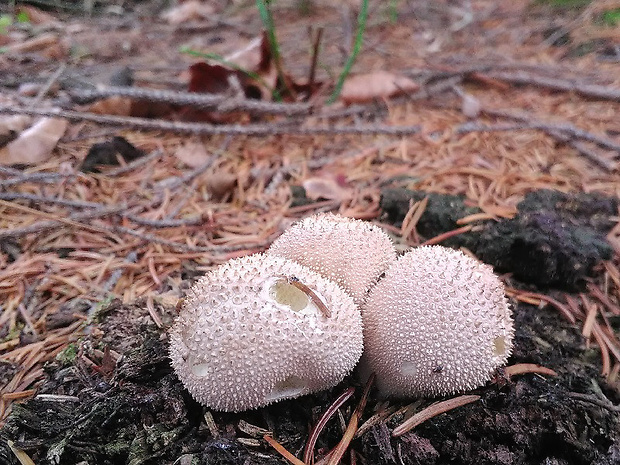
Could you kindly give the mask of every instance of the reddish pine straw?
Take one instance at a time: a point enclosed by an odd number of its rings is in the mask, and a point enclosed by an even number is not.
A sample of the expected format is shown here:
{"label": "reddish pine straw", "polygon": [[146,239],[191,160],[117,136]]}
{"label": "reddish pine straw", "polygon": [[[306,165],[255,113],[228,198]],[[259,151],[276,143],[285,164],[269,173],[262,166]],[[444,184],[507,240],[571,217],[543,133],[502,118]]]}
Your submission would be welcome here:
{"label": "reddish pine straw", "polygon": [[[85,312],[77,312],[66,326],[52,326],[52,318],[78,299],[92,305],[114,298],[127,303],[143,298],[145,312],[159,327],[167,325],[160,308],[173,307],[182,294],[181,275],[187,267],[200,273],[223,261],[265,249],[292,220],[319,211],[332,210],[354,217],[377,221],[381,186],[392,185],[447,194],[462,194],[483,212],[478,216],[461,218],[462,227],[433,238],[418,237],[413,214],[403,242],[439,243],[472,227],[483,218],[511,218],[524,195],[536,189],[555,189],[565,192],[596,192],[620,198],[617,174],[593,165],[576,147],[522,122],[519,130],[458,132],[470,120],[460,111],[461,99],[449,89],[428,99],[390,101],[365,106],[366,112],[383,111],[376,120],[385,125],[422,126],[421,133],[399,138],[382,135],[291,136],[190,138],[204,146],[207,154],[217,154],[203,170],[187,167],[173,154],[188,141],[188,136],[155,131],[107,130],[110,135],[120,135],[152,155],[140,167],[104,168],[102,174],[84,174],[75,170],[95,139],[62,140],[49,161],[22,171],[0,171],[0,183],[11,181],[0,190],[23,197],[0,201],[0,239],[14,240],[20,248],[11,261],[6,253],[0,254],[0,327],[9,329],[0,344],[1,358],[19,367],[10,381],[0,388],[0,424],[7,417],[12,401],[30,394],[43,379],[42,366],[83,334]],[[443,44],[441,57],[427,55],[423,46],[411,52],[411,25],[401,21],[389,27],[390,51],[380,56],[371,50],[359,56],[359,69],[449,71],[461,75],[456,84],[480,102],[485,112],[475,123],[494,125],[519,122],[496,116],[504,112],[529,115],[530,120],[572,125],[597,135],[620,131],[617,100],[584,98],[579,90],[551,90],[533,85],[517,86],[497,77],[499,71],[524,71],[581,83],[604,84],[616,89],[620,83],[616,65],[602,62],[593,54],[567,61],[560,57],[566,50],[537,42],[538,32],[549,26],[545,15],[529,15],[531,2],[494,2],[482,6],[498,16],[473,23],[467,34],[458,34]],[[620,214],[607,238],[616,251],[589,286],[584,299],[560,293],[549,296],[512,289],[513,299],[539,306],[549,305],[582,330],[585,338],[601,349],[602,373],[615,380],[620,370],[620,342],[606,318],[620,313]],[[343,180],[347,194],[342,198],[292,208],[290,187],[312,177]],[[568,26],[574,43],[603,36],[617,44],[619,28],[601,28],[590,21],[613,2],[592,2],[585,14]],[[287,63],[305,63],[307,46],[299,33],[303,19],[291,18],[278,29]],[[355,124],[346,107],[323,110],[343,115],[329,119],[329,124]],[[94,134],[106,129],[89,123],[71,125],[71,134]],[[368,29],[369,43],[381,43],[389,32],[382,26]],[[325,27],[324,43],[340,43],[336,27]],[[599,150],[607,165],[618,167],[618,154]],[[325,54],[320,60],[336,69],[339,54]],[[320,21],[339,21],[340,16],[326,9]],[[480,65],[491,71],[477,71],[468,82],[461,77]],[[225,41],[212,51],[225,55],[230,52]],[[102,40],[98,31],[85,31],[97,43]],[[327,124],[318,117],[307,124]],[[499,63],[498,56],[510,57],[510,62]],[[484,42],[492,31],[493,45]],[[169,44],[152,44],[153,51]],[[515,48],[514,35],[523,39]],[[414,27],[424,27],[422,17]]]}

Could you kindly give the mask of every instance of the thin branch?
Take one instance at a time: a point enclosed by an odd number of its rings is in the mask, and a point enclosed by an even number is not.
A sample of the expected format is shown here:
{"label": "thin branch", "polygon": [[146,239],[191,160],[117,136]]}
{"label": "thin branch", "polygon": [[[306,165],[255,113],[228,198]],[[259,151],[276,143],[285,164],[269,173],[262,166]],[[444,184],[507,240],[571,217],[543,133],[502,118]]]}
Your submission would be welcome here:
{"label": "thin branch", "polygon": [[61,64],[57,70],[49,77],[46,83],[42,86],[37,94],[33,100],[29,104],[31,108],[38,106],[52,86],[55,83],[65,70],[67,66],[67,62]]}
{"label": "thin branch", "polygon": [[139,158],[135,160],[124,166],[104,172],[104,176],[113,177],[132,171],[137,168],[147,164],[151,161],[160,158],[164,153],[163,151],[158,149],[145,156]]}
{"label": "thin branch", "polygon": [[483,73],[489,77],[517,84],[525,84],[557,90],[567,91],[571,91],[586,97],[615,101],[620,101],[620,89],[612,87],[593,84],[589,84],[555,78],[539,76],[523,71],[506,72],[490,71]]}
{"label": "thin branch", "polygon": [[[60,218],[38,222],[28,226],[14,228],[0,229],[0,239],[11,238],[20,238],[28,234],[45,232],[69,225],[74,227],[102,232],[105,228],[84,223],[82,221],[113,215],[125,210],[126,206],[116,206],[100,210],[91,211],[70,215],[68,219],[64,218]],[[23,207],[18,204],[10,204],[4,200],[0,200],[4,204],[12,208]],[[41,216],[49,216],[48,214],[31,209],[27,209]]]}
{"label": "thin branch", "polygon": [[19,184],[31,182],[35,183],[56,184],[61,180],[77,176],[74,174],[67,174],[44,172],[27,174],[21,173],[15,177],[4,180],[0,180],[0,187],[7,187]]}
{"label": "thin branch", "polygon": [[77,208],[107,208],[106,205],[94,202],[81,201],[41,196],[33,194],[17,192],[0,192],[0,200],[5,200],[9,201],[14,200],[26,200],[32,202],[44,204],[54,204]]}
{"label": "thin branch", "polygon": [[344,403],[354,394],[355,390],[353,387],[350,387],[334,401],[324,413],[309,434],[309,438],[304,450],[303,461],[307,464],[313,463],[314,459],[314,448],[319,435],[329,420]]}
{"label": "thin branch", "polygon": [[610,150],[616,151],[620,153],[620,144],[608,138],[594,134],[579,128],[569,123],[549,123],[536,120],[530,116],[525,114],[519,114],[503,110],[496,110],[483,107],[482,112],[490,115],[526,122],[533,128],[542,130],[551,134],[558,131],[575,138],[585,140],[596,144],[603,148]]}
{"label": "thin branch", "polygon": [[180,219],[174,219],[154,220],[143,218],[138,217],[134,215],[123,215],[128,219],[133,222],[137,224],[154,228],[169,228],[185,226],[195,226],[203,224],[206,220],[204,217],[200,216],[190,218]]}
{"label": "thin branch", "polygon": [[455,398],[433,404],[425,409],[417,413],[405,421],[400,425],[394,429],[392,435],[396,437],[401,436],[422,423],[438,415],[479,400],[481,396],[475,395],[464,395]]}
{"label": "thin branch", "polygon": [[311,95],[314,85],[315,81],[316,68],[317,66],[320,47],[320,43],[322,38],[324,27],[319,27],[315,36],[313,43],[311,62],[310,71],[309,69],[308,86],[309,91],[308,94],[308,99]]}
{"label": "thin branch", "polygon": [[596,405],[600,407],[608,410],[614,412],[620,412],[620,405],[614,405],[611,401],[599,399],[593,396],[581,393],[573,392],[569,392],[568,396],[574,399]]}
{"label": "thin branch", "polygon": [[236,245],[226,246],[213,245],[211,246],[192,246],[185,244],[162,238],[152,234],[137,231],[121,226],[115,226],[111,227],[102,227],[112,233],[120,233],[134,236],[146,242],[155,243],[168,246],[177,251],[185,252],[208,253],[219,253],[250,249],[266,249],[280,233],[274,234],[262,241],[252,244],[245,243]]}
{"label": "thin branch", "polygon": [[416,134],[420,132],[420,126],[392,126],[383,124],[350,126],[316,127],[303,127],[296,125],[284,125],[280,122],[272,124],[255,124],[211,125],[207,124],[174,122],[133,117],[123,117],[54,109],[32,109],[10,106],[0,106],[0,113],[11,114],[23,114],[41,116],[65,118],[74,121],[88,121],[101,124],[116,125],[145,130],[153,130],[204,135],[217,135],[221,134],[255,136],[278,135],[284,134],[307,135],[365,134],[383,134],[401,136]]}
{"label": "thin branch", "polygon": [[545,375],[550,376],[557,376],[557,372],[553,370],[536,364],[528,363],[521,363],[506,367],[505,372],[509,377],[522,374],[533,373]]}
{"label": "thin branch", "polygon": [[289,116],[304,114],[311,114],[312,106],[308,104],[296,103],[282,103],[251,100],[231,99],[230,95],[222,94],[210,94],[131,87],[101,87],[103,88],[71,90],[70,94],[77,102],[85,102],[113,96],[127,97],[137,100],[166,103],[182,106],[187,106],[200,109],[222,112],[245,111],[256,114],[273,114]]}

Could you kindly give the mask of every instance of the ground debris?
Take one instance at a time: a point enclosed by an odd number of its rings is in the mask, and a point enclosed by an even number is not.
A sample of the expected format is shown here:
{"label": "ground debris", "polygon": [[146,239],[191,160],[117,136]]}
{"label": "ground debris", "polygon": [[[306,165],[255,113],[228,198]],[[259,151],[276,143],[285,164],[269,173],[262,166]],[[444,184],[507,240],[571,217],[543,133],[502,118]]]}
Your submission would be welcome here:
{"label": "ground debris", "polygon": [[[517,206],[517,214],[512,218],[502,218],[477,222],[478,227],[443,241],[442,245],[468,248],[484,262],[493,265],[499,272],[511,272],[519,280],[545,287],[553,285],[572,290],[582,289],[586,278],[593,275],[595,266],[612,257],[613,249],[604,237],[615,224],[613,219],[618,207],[616,199],[597,194],[569,194],[547,189],[529,192]],[[381,205],[387,215],[388,220],[398,225],[406,215],[411,203],[428,197],[428,204],[417,225],[418,231],[427,239],[458,228],[460,219],[483,211],[475,206],[468,206],[464,196],[432,193],[391,188],[382,190]]]}
{"label": "ground debris", "polygon": [[[261,409],[237,414],[212,412],[217,438],[203,423],[203,408],[192,400],[170,368],[166,342],[160,330],[152,324],[133,334],[125,334],[127,349],[118,362],[109,382],[98,372],[83,365],[78,356],[65,363],[56,362],[46,365],[47,380],[38,392],[47,395],[16,405],[1,433],[3,438],[11,439],[37,463],[47,460],[53,463],[76,464],[84,460],[92,463],[171,464],[183,456],[187,463],[216,464],[268,464],[283,463],[277,454],[266,445],[250,445],[238,440],[248,437],[238,425],[249,424],[273,432],[273,437],[291,451],[301,451],[309,434],[309,427],[345,386],[356,386],[358,401],[362,389],[352,377],[333,390],[283,402]],[[371,464],[432,464],[455,460],[467,464],[488,463],[542,463],[546,460],[566,460],[578,464],[611,464],[615,453],[614,442],[619,440],[620,421],[614,412],[591,403],[572,400],[570,392],[592,393],[592,382],[599,383],[605,396],[616,405],[620,399],[620,393],[600,378],[596,361],[584,348],[580,335],[557,315],[521,303],[516,309],[516,341],[511,363],[536,363],[551,367],[558,372],[558,378],[546,379],[529,373],[505,384],[489,385],[474,391],[482,400],[430,419],[399,438],[391,437],[390,431],[403,420],[398,415],[374,426],[351,445]],[[343,433],[336,421],[330,421],[319,437],[316,451],[327,451],[340,441]],[[131,318],[134,309],[115,303],[112,310],[103,313],[102,327],[121,315]],[[0,444],[0,456],[10,454]],[[429,398],[420,409],[435,401]],[[344,410],[346,419],[351,410]]]}

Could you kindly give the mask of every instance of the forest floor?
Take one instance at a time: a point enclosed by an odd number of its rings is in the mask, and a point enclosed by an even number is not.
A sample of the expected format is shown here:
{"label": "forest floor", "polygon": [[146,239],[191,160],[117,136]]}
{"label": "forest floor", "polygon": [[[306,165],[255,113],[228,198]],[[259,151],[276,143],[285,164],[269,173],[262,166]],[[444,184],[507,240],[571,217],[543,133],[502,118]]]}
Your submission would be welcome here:
{"label": "forest floor", "polygon": [[[393,428],[438,399],[382,400],[371,390],[344,462],[373,464],[616,464],[620,462],[620,33],[618,3],[603,0],[583,3],[474,0],[470,2],[371,2],[362,46],[341,99],[326,103],[354,45],[360,2],[277,2],[272,9],[282,62],[266,49],[261,18],[252,2],[210,2],[165,10],[161,1],[98,2],[88,15],[82,2],[60,2],[44,11],[26,2],[19,13],[0,6],[0,426],[1,463],[204,464],[286,463],[280,453],[263,438],[267,434],[300,458],[313,426],[340,394],[353,385],[357,390],[319,435],[314,454],[318,463],[340,442],[364,391],[354,374],[332,390],[239,414],[210,412],[191,399],[168,364],[167,335],[179,298],[197,276],[231,258],[262,251],[295,220],[319,211],[331,211],[381,224],[400,250],[430,242],[461,248],[494,266],[506,285],[515,316],[516,342],[507,371],[474,392],[479,400],[431,418],[402,436],[392,437]],[[252,71],[252,77],[231,67],[200,64],[211,53]],[[277,83],[281,102],[267,89]]]}

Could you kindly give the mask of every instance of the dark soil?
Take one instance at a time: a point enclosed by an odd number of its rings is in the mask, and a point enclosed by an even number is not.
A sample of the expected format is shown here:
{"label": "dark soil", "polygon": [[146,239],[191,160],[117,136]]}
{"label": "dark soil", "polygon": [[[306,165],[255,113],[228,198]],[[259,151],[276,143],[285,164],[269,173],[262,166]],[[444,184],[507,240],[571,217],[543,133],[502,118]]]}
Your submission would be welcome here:
{"label": "dark soil", "polygon": [[[144,304],[124,305],[114,302],[99,317],[100,321],[76,347],[69,348],[60,360],[47,366],[48,377],[38,394],[51,394],[14,406],[13,413],[1,433],[4,439],[11,439],[37,463],[88,464],[283,464],[283,459],[261,439],[261,434],[253,434],[241,421],[270,431],[279,442],[298,457],[316,420],[348,385],[357,385],[357,394],[343,412],[348,419],[362,390],[353,376],[332,390],[239,414],[212,413],[217,428],[205,426],[204,409],[191,398],[169,367],[166,332],[153,324]],[[520,304],[515,306],[516,340],[510,363],[536,363],[557,371],[557,378],[528,374],[508,380],[499,373],[496,382],[475,391],[481,400],[429,420],[398,439],[391,437],[391,429],[404,420],[400,415],[373,427],[351,444],[362,464],[620,464],[620,422],[617,405],[620,401],[620,393],[601,378],[599,350],[587,347],[578,329],[551,310]],[[523,234],[518,225],[528,224],[532,231],[542,223],[519,220],[528,215],[528,202],[546,202],[535,209],[535,215],[547,215],[562,225],[558,237],[570,245],[568,238],[587,236],[595,247],[574,249],[556,248],[556,255],[535,265],[563,268],[576,252],[604,255],[605,245],[601,238],[607,224],[604,213],[612,201],[544,192],[529,196],[520,206],[516,221],[508,220],[515,238]],[[343,431],[337,421],[332,419],[317,441],[318,455],[339,443]],[[437,197],[438,205],[456,207],[458,219],[467,208],[459,198]],[[0,455],[9,465],[18,463],[4,441],[0,441]],[[157,308],[167,326],[174,317],[174,308]],[[380,400],[371,396],[362,422],[372,415]],[[107,347],[124,354],[115,365],[108,355],[100,355]],[[100,361],[98,367],[87,366],[84,356]],[[389,218],[397,222],[399,218],[384,205]],[[419,409],[435,400],[422,400]],[[483,228],[484,234],[501,223]],[[447,222],[442,228],[453,229]],[[587,395],[578,399],[575,393]]]}
{"label": "dark soil", "polygon": [[[454,247],[466,247],[471,250],[483,261],[492,265],[497,271],[511,272],[518,280],[544,287],[553,286],[571,290],[578,290],[582,288],[587,277],[595,275],[595,266],[603,260],[611,259],[613,249],[604,237],[614,225],[611,220],[618,208],[618,200],[591,194],[568,194],[551,190],[540,190],[529,193],[517,206],[518,213],[514,218],[498,221],[481,222],[471,231],[446,240],[442,244]],[[444,195],[404,189],[383,189],[381,205],[390,221],[399,225],[409,209],[411,201],[416,202],[428,197],[427,208],[418,225],[420,234],[428,238],[459,228],[456,220],[481,211],[476,207],[468,206],[464,196]]]}
{"label": "dark soil", "polygon": [[[298,452],[303,448],[311,426],[340,392],[356,381],[352,378],[331,391],[240,414],[213,413],[220,436],[215,438],[204,424],[202,407],[192,400],[170,368],[165,335],[152,324],[127,324],[127,332],[121,335],[129,348],[110,377],[86,367],[78,358],[67,364],[57,363],[48,367],[49,378],[39,393],[77,396],[77,401],[38,399],[17,405],[2,435],[12,439],[38,463],[76,464],[82,461],[99,464],[128,463],[134,464],[151,463],[171,464],[184,455],[188,463],[210,464],[281,463],[279,456],[263,443],[258,447],[245,446],[237,439],[249,437],[237,428],[241,420],[272,431],[275,437],[291,451]],[[620,402],[620,394],[609,389],[599,374],[598,351],[586,347],[576,329],[553,312],[519,304],[515,310],[517,333],[512,363],[538,363],[558,371],[558,377],[549,378],[528,374],[508,382],[492,384],[474,391],[482,397],[480,401],[432,419],[400,438],[390,438],[390,430],[403,419],[398,418],[372,428],[353,443],[353,448],[370,463],[383,464],[493,463],[502,464],[615,464],[620,458],[620,422],[617,413],[589,402],[571,398],[571,392],[585,393],[597,400],[598,388],[614,403]],[[325,450],[338,442],[343,432],[333,420],[319,439],[319,448]],[[141,307],[115,305],[108,316],[112,321],[141,313]],[[88,336],[82,346],[99,345],[105,341]],[[5,449],[8,463],[18,464]],[[369,407],[365,418],[373,413]]]}

